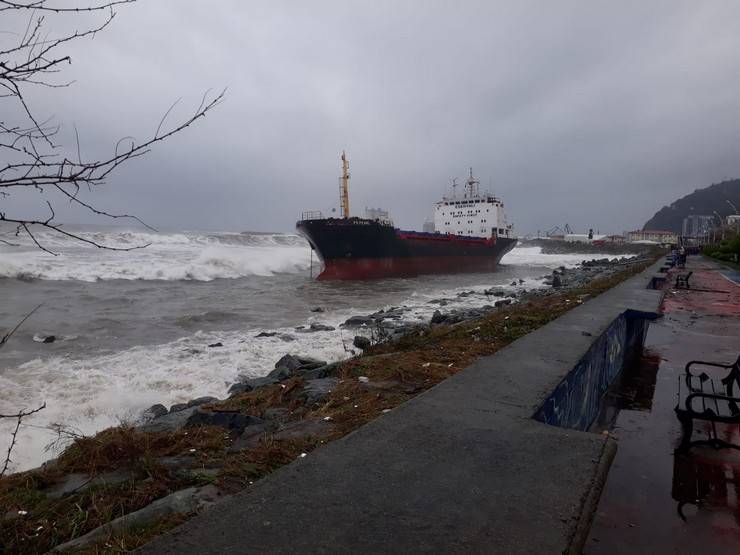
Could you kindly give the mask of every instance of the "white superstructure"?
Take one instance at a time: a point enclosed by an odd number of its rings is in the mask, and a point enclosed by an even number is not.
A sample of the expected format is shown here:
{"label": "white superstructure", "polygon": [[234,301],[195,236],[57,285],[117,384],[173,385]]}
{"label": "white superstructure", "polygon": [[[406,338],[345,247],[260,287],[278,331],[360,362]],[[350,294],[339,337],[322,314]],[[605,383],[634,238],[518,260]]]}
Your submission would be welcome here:
{"label": "white superstructure", "polygon": [[446,197],[436,203],[434,218],[435,231],[440,233],[464,236],[489,238],[493,236],[511,238],[513,234],[512,224],[507,224],[503,202],[491,194],[487,193],[481,194],[479,188],[480,182],[473,177],[471,168],[469,177],[464,186],[463,196],[457,196],[457,183],[453,179],[452,196]]}

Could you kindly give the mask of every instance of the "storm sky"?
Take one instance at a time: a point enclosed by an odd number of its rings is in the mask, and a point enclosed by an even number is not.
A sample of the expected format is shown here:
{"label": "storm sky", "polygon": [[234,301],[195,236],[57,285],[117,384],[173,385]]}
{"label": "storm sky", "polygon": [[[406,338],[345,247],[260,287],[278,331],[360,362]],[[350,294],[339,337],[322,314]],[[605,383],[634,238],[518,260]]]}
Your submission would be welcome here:
{"label": "storm sky", "polygon": [[[61,138],[71,145],[74,124],[79,131],[83,157],[106,156],[122,136],[148,139],[173,101],[183,97],[167,121],[174,125],[197,107],[204,92],[228,87],[226,101],[192,127],[116,172],[106,186],[85,197],[103,209],[133,213],[155,226],[184,229],[289,231],[303,210],[328,210],[337,205],[341,150],[347,150],[352,172],[350,205],[354,215],[362,215],[365,205],[386,208],[399,226],[419,230],[453,177],[465,177],[468,167],[504,201],[517,234],[533,233],[567,223],[577,231],[619,232],[639,227],[659,208],[702,186],[740,175],[740,3],[733,1],[466,1],[269,2],[168,0],[144,0],[119,7],[113,24],[94,38],[77,40],[64,49],[74,61],[57,79],[76,81],[69,89],[28,88],[30,105],[41,119],[53,115],[64,127]],[[38,194],[0,200],[17,215],[36,215]],[[49,34],[97,20],[62,15],[47,19]],[[59,218],[71,222],[105,222],[57,205]],[[0,31],[22,32],[17,21],[0,15]]]}

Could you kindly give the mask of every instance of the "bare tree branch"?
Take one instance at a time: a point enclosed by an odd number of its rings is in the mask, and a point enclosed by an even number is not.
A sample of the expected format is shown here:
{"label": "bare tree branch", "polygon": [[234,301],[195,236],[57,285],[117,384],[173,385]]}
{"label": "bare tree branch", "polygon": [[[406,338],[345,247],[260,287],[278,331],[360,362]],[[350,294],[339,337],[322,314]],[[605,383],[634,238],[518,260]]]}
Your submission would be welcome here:
{"label": "bare tree branch", "polygon": [[[17,325],[4,335],[0,339],[0,348],[2,348],[13,335],[25,322],[29,318],[43,305],[39,304],[24,317]],[[4,416],[0,415],[0,419]]]}
{"label": "bare tree branch", "polygon": [[[143,245],[127,248],[110,247],[65,229],[54,221],[54,209],[47,197],[49,193],[61,194],[67,201],[95,215],[115,219],[130,219],[156,232],[156,229],[131,214],[118,214],[100,208],[82,196],[101,184],[122,164],[148,153],[154,145],[182,131],[219,104],[224,98],[225,90],[213,97],[207,90],[193,116],[166,130],[165,123],[179,101],[172,104],[162,117],[153,136],[140,142],[130,137],[121,138],[114,146],[112,154],[107,158],[91,160],[85,158],[81,148],[78,129],[74,127],[74,149],[76,156],[63,155],[61,147],[55,141],[61,127],[51,123],[51,119],[37,118],[25,95],[25,89],[34,86],[57,88],[70,86],[72,82],[55,83],[50,78],[71,62],[71,57],[60,52],[60,47],[78,39],[91,38],[111,24],[116,14],[114,8],[136,0],[118,0],[96,3],[83,7],[63,7],[64,0],[32,0],[24,1],[0,0],[0,12],[13,10],[30,14],[23,33],[14,44],[0,48],[0,102],[15,103],[18,122],[8,121],[5,115],[0,116],[0,152],[8,155],[0,160],[0,220],[14,225],[16,237],[23,232],[37,247],[54,255],[35,233],[35,229],[45,229],[99,248],[127,251],[148,246]],[[2,201],[18,190],[37,189],[52,215],[45,220],[13,214],[2,208]],[[50,38],[46,35],[46,17],[65,16],[84,18],[97,15],[104,19],[58,37]]]}
{"label": "bare tree branch", "polygon": [[24,417],[37,413],[47,407],[45,401],[42,405],[35,409],[28,411],[20,411],[14,414],[0,414],[0,419],[5,418],[16,418],[16,424],[11,436],[11,441],[8,447],[2,470],[0,470],[0,477],[4,476],[9,466],[12,461],[11,457],[13,448],[14,448],[17,442],[17,436]]}
{"label": "bare tree branch", "polygon": [[[12,451],[17,442],[17,436],[24,417],[29,416],[43,410],[46,406],[46,401],[39,407],[29,411],[22,410],[16,413],[10,414],[0,414],[0,419],[8,418],[12,418],[16,419],[15,427],[11,435],[11,441],[7,451],[2,470],[0,470],[0,478],[5,474],[11,462]],[[2,348],[14,334],[42,305],[39,305],[32,310],[14,327],[8,332],[0,338],[0,348]]]}

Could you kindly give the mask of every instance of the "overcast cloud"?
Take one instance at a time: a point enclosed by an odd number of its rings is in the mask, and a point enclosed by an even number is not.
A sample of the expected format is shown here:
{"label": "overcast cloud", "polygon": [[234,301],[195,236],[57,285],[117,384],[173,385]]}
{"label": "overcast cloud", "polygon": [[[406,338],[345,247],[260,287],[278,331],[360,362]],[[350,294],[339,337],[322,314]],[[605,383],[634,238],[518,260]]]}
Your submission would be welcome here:
{"label": "overcast cloud", "polygon": [[[39,116],[55,115],[69,137],[74,123],[79,128],[83,151],[89,157],[108,154],[119,137],[132,135],[142,140],[152,133],[172,101],[183,98],[170,120],[174,123],[196,107],[204,90],[228,87],[227,100],[193,127],[123,168],[89,198],[105,209],[132,212],[156,226],[191,229],[291,230],[302,210],[327,209],[338,204],[339,154],[345,148],[351,163],[351,208],[358,216],[366,205],[387,208],[399,226],[419,229],[452,177],[464,177],[468,167],[503,200],[518,233],[532,233],[569,222],[572,228],[619,232],[641,226],[656,210],[692,190],[740,174],[740,3],[733,1],[509,2],[475,1],[270,2],[167,0],[144,0],[120,7],[112,25],[94,38],[69,44],[73,64],[64,71],[77,82],[68,89],[36,89],[29,98]],[[61,220],[95,222],[80,212],[61,211]],[[15,199],[13,209],[32,212],[29,199]]]}

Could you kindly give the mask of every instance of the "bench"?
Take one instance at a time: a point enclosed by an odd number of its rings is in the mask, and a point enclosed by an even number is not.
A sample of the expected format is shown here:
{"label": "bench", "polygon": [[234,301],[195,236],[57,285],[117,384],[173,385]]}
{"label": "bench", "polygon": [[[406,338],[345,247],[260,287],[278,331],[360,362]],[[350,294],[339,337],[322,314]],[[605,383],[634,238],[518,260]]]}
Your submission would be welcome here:
{"label": "bench", "polygon": [[677,288],[690,288],[689,280],[693,274],[693,270],[685,274],[680,274],[676,275],[675,286]]}
{"label": "bench", "polygon": [[[686,365],[684,375],[679,376],[678,402],[675,409],[678,418],[682,425],[682,439],[675,453],[686,453],[694,445],[709,445],[717,449],[726,447],[740,449],[740,446],[729,443],[719,438],[715,424],[719,422],[729,424],[740,424],[740,356],[732,365],[703,361],[691,361]],[[708,439],[691,441],[694,420],[702,420],[711,422],[711,432]],[[706,372],[692,373],[692,366],[701,366],[725,369],[729,372],[719,379],[710,377]]]}

